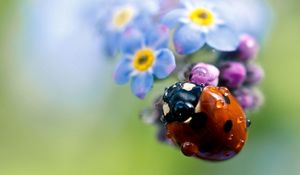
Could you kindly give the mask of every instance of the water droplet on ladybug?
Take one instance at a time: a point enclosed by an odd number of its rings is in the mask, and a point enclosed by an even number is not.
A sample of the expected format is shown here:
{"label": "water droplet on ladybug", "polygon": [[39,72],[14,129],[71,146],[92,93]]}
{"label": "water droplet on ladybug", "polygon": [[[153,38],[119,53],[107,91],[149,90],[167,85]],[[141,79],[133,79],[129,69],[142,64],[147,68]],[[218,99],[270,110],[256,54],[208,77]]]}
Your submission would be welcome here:
{"label": "water droplet on ladybug", "polygon": [[230,135],[228,138],[229,141],[233,140],[233,136],[235,135],[231,134]]}
{"label": "water droplet on ladybug", "polygon": [[195,144],[194,144],[190,142],[184,142],[182,145],[181,150],[184,155],[189,156],[189,157],[195,155],[198,151],[199,153],[198,148]]}
{"label": "water droplet on ladybug", "polygon": [[225,103],[223,100],[217,100],[216,103],[216,107],[219,108],[219,109],[224,107]]}
{"label": "water droplet on ladybug", "polygon": [[245,141],[246,140],[240,139],[240,141],[236,146],[235,148],[238,149],[242,147],[244,145]]}
{"label": "water droplet on ladybug", "polygon": [[229,91],[228,89],[224,87],[220,87],[219,89],[222,94],[223,95],[228,96],[230,92]]}
{"label": "water droplet on ladybug", "polygon": [[239,116],[237,119],[237,123],[240,124],[244,121],[244,116]]}

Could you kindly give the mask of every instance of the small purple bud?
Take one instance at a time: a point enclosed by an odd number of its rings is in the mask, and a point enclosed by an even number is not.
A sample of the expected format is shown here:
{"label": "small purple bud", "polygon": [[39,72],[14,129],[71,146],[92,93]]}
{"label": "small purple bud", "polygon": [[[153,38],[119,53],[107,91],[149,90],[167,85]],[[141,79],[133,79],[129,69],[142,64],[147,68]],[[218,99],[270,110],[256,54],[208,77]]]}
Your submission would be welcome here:
{"label": "small purple bud", "polygon": [[251,36],[247,34],[243,34],[240,38],[240,43],[238,48],[236,52],[237,52],[237,57],[242,61],[248,61],[254,58],[255,58],[256,55],[258,51],[258,45],[255,39]]}
{"label": "small purple bud", "polygon": [[202,63],[197,63],[192,69],[190,75],[189,81],[196,84],[200,85],[200,84],[216,86],[218,85],[220,72],[217,67],[214,66],[214,65]]}
{"label": "small purple bud", "polygon": [[254,102],[254,98],[253,94],[251,90],[246,88],[241,88],[243,89],[239,89],[234,92],[236,98],[239,102],[243,109],[249,109],[253,108]]}
{"label": "small purple bud", "polygon": [[237,88],[241,86],[245,80],[246,78],[246,69],[244,65],[238,62],[223,62],[225,63],[221,64],[220,69],[221,73],[220,74],[220,81],[222,86],[225,86],[229,88]]}
{"label": "small purple bud", "polygon": [[259,65],[255,64],[251,64],[247,66],[247,75],[245,83],[250,85],[254,85],[260,83],[264,76],[264,71],[262,67]]}

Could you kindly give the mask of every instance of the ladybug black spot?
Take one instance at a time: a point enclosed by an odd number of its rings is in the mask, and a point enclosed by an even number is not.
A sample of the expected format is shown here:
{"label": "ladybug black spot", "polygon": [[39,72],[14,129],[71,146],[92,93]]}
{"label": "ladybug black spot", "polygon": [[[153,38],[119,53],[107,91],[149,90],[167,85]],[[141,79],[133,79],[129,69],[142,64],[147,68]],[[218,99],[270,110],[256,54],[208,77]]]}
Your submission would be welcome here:
{"label": "ladybug black spot", "polygon": [[224,125],[224,132],[226,133],[230,132],[233,126],[233,122],[231,120],[227,120]]}
{"label": "ladybug black spot", "polygon": [[231,103],[229,97],[227,95],[223,95],[224,101],[227,103],[225,104],[230,104]]}
{"label": "ladybug black spot", "polygon": [[206,122],[208,118],[208,115],[206,113],[202,112],[198,113],[195,113],[192,117],[192,119],[190,123],[190,127],[194,129],[200,129],[205,127]]}

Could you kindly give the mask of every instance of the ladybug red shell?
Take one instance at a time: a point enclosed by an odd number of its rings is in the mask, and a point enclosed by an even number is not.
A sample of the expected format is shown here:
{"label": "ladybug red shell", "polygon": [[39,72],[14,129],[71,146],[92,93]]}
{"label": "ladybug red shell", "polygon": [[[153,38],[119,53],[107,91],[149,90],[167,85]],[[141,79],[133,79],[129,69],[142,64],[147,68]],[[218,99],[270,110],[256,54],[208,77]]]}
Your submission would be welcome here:
{"label": "ladybug red shell", "polygon": [[228,89],[224,87],[205,86],[201,86],[191,83],[177,83],[166,90],[163,99],[163,114],[162,121],[165,122],[167,131],[167,137],[172,140],[174,144],[178,145],[181,149],[182,153],[187,156],[192,156],[206,160],[218,161],[230,159],[240,152],[244,145],[247,138],[247,129],[249,122],[247,119],[243,110],[234,96],[230,93]]}

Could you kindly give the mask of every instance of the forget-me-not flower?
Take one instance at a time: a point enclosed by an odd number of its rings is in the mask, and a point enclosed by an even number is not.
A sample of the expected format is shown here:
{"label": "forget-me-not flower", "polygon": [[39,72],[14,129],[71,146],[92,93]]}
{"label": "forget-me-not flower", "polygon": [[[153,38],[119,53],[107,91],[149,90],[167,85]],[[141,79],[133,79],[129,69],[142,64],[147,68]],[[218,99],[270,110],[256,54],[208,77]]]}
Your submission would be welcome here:
{"label": "forget-me-not flower", "polygon": [[159,26],[145,33],[133,28],[128,30],[125,32],[121,42],[122,54],[123,58],[118,65],[114,73],[114,78],[117,84],[124,84],[128,82],[131,77],[131,88],[133,93],[142,100],[151,89],[154,81],[154,77],[159,79],[163,79],[170,75],[176,66],[174,54],[168,48],[168,38],[169,34],[167,26],[159,25]]}
{"label": "forget-me-not flower", "polygon": [[[116,1],[112,7],[108,7],[108,9],[100,9],[103,11],[99,15],[100,17],[98,26],[101,33],[103,37],[103,43],[104,51],[106,55],[111,57],[116,55],[120,50],[120,46],[118,41],[121,39],[123,33],[129,28],[133,27],[138,28],[142,30],[146,29],[148,26],[152,24],[152,17],[156,12],[156,0],[152,3],[144,3],[144,4],[132,1],[125,1],[120,2]],[[145,5],[148,4],[148,6]]]}
{"label": "forget-me-not flower", "polygon": [[218,10],[218,3],[214,3],[217,1],[212,0],[194,1],[190,0],[186,0],[182,2],[183,7],[172,11],[165,15],[161,22],[167,25],[171,28],[175,28],[173,39],[175,50],[180,54],[186,55],[187,54],[191,54],[197,51],[201,48],[206,44],[215,49],[221,51],[232,51],[236,49],[239,43],[239,33],[235,32],[234,28],[231,26],[231,22],[227,21],[226,12]]}

